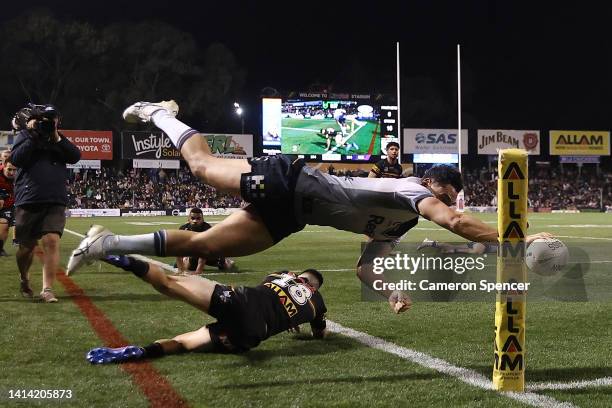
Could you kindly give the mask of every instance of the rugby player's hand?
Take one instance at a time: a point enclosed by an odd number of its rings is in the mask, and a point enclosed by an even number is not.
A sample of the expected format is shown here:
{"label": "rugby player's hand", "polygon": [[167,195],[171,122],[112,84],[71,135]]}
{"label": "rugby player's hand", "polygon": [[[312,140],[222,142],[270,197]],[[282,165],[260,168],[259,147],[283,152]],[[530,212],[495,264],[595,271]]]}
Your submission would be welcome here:
{"label": "rugby player's hand", "polygon": [[294,326],[296,327],[290,327],[287,331],[288,333],[293,334],[299,334],[301,331],[299,326]]}
{"label": "rugby player's hand", "polygon": [[412,301],[410,297],[405,293],[397,290],[392,292],[388,299],[391,309],[397,314],[401,313],[410,309],[412,305]]}
{"label": "rugby player's hand", "polygon": [[548,239],[553,238],[553,235],[547,232],[539,232],[541,233],[531,234],[533,235],[528,235],[525,240],[526,244],[529,244],[537,239]]}
{"label": "rugby player's hand", "polygon": [[327,337],[328,332],[326,329],[320,330],[314,329],[313,328],[312,333],[313,338],[318,339],[323,339],[326,337]]}

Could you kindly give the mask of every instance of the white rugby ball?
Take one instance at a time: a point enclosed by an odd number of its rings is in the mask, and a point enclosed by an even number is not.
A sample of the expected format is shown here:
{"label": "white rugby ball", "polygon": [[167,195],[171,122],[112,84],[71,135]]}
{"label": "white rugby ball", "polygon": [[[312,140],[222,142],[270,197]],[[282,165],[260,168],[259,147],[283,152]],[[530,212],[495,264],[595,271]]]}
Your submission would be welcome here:
{"label": "white rugby ball", "polygon": [[528,267],[531,271],[544,276],[554,275],[562,271],[569,261],[569,252],[567,247],[563,242],[558,239],[552,238],[540,238],[533,241],[527,248],[525,261]]}

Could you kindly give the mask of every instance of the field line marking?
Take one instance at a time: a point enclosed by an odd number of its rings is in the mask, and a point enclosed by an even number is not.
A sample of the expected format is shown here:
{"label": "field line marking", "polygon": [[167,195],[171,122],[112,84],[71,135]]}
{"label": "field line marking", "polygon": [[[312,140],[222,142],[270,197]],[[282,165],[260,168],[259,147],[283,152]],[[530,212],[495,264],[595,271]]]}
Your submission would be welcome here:
{"label": "field line marking", "polygon": [[[434,370],[457,379],[465,383],[482,389],[494,391],[492,381],[475,371],[470,369],[456,366],[446,361],[415,350],[400,346],[377,337],[349,328],[328,320],[328,329],[333,332],[349,337],[369,347],[395,355],[403,359],[408,360],[423,367]],[[564,407],[565,408],[574,407],[576,406],[568,402],[561,402],[551,397],[538,394],[531,392],[499,392],[499,394],[509,398],[535,407],[558,408]]]}
{"label": "field line marking", "polygon": [[555,237],[564,238],[582,239],[601,240],[612,241],[612,238],[603,237],[599,237],[581,236],[575,236],[559,235],[555,235]]}
{"label": "field line marking", "polygon": [[281,129],[285,129],[298,131],[311,132],[318,132],[321,130],[306,128],[301,128],[285,127],[281,127]]}
{"label": "field line marking", "polygon": [[575,381],[564,383],[543,382],[539,383],[534,383],[527,385],[527,389],[532,391],[543,390],[560,390],[575,389],[608,386],[612,385],[612,377],[604,377],[591,380]]}
{"label": "field line marking", "polygon": [[[473,370],[455,366],[441,359],[429,355],[425,353],[403,347],[374,336],[349,328],[328,320],[329,330],[354,339],[363,344],[373,348],[393,354],[422,366],[454,377],[468,384],[487,390],[493,390],[492,381]],[[529,392],[522,393],[510,392],[500,392],[500,394],[512,399],[537,407],[565,408],[576,407],[572,404],[567,402],[561,402],[549,397]],[[612,385],[612,377],[605,377],[594,380],[565,383],[536,383],[526,386],[527,390],[565,389]],[[172,266],[141,255],[133,254],[133,256],[144,261],[156,264],[166,270],[177,271]],[[335,269],[319,270],[323,272],[336,272],[355,271],[351,269]],[[64,230],[82,238],[86,236],[65,228]],[[206,275],[219,275],[224,273],[212,273]]]}
{"label": "field line marking", "polygon": [[[120,368],[129,374],[133,382],[140,390],[152,407],[158,408],[175,407],[188,407],[186,400],[175,390],[167,379],[157,371],[150,362],[144,362],[120,364]],[[57,279],[64,287],[67,293],[87,320],[98,337],[109,347],[118,347],[130,344],[115,327],[110,319],[93,302],[75,282],[62,269],[56,275]],[[42,252],[37,250],[36,255],[42,260]]]}

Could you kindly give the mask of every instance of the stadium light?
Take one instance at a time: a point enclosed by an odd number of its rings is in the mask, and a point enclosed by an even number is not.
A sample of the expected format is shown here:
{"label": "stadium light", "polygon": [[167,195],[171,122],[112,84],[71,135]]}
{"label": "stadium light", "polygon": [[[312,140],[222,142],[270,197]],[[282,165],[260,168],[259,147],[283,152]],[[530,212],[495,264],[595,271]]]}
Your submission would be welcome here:
{"label": "stadium light", "polygon": [[235,113],[240,117],[241,121],[241,134],[244,134],[244,123],[243,110],[239,103],[235,101],[233,105],[235,109]]}

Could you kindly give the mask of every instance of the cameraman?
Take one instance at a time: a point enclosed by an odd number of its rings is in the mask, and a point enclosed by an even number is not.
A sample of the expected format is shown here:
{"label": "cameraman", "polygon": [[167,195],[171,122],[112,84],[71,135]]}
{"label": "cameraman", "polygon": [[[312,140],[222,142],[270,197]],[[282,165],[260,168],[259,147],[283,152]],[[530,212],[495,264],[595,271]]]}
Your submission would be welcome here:
{"label": "cameraman", "polygon": [[47,303],[58,302],[52,289],[59,263],[59,242],[65,226],[65,211],[67,203],[66,181],[67,177],[66,163],[74,164],[80,160],[80,150],[58,132],[59,114],[53,105],[29,105],[18,112],[13,119],[13,127],[17,132],[10,160],[18,168],[15,178],[15,230],[19,248],[16,255],[22,282],[29,282],[29,272],[37,240],[41,240],[43,252],[43,289],[40,294],[42,300]]}

